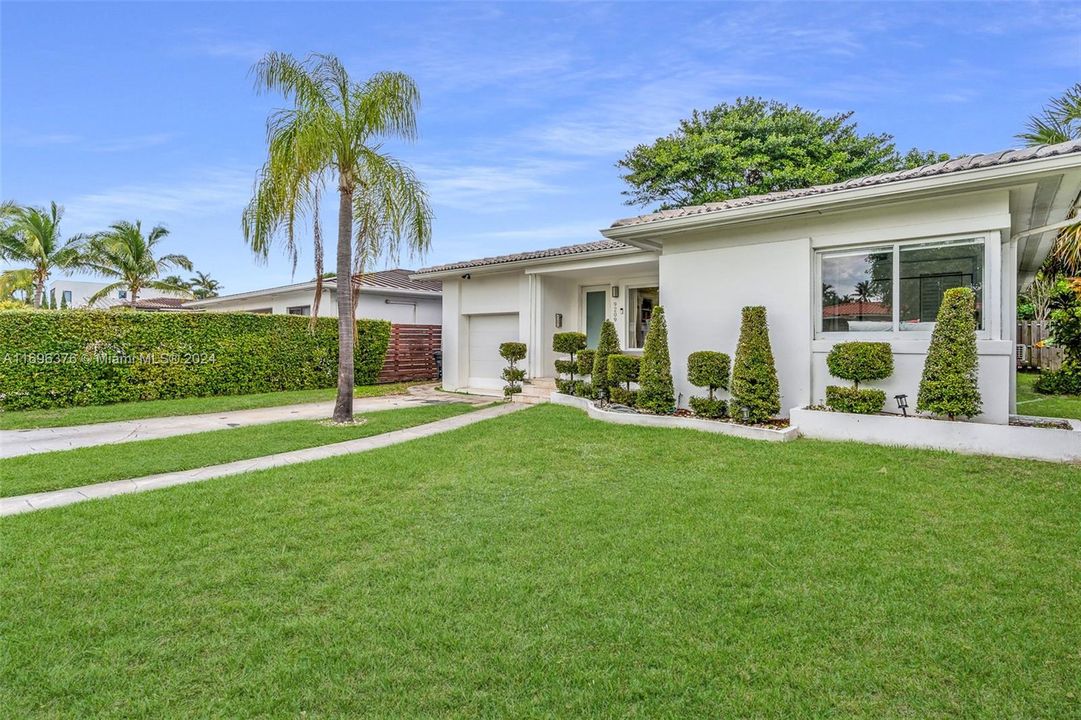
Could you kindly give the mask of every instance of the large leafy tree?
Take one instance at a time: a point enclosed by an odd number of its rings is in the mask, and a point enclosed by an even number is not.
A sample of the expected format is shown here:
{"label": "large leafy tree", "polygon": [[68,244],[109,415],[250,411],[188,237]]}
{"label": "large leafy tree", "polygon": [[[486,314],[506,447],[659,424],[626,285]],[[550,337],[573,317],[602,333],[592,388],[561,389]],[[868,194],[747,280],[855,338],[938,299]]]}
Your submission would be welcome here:
{"label": "large leafy tree", "polygon": [[92,305],[116,289],[127,289],[129,302],[132,306],[137,302],[139,294],[145,289],[183,291],[188,288],[172,279],[162,277],[163,273],[175,268],[191,271],[193,265],[186,256],[179,254],[156,255],[159,245],[169,234],[167,229],[159,225],[144,234],[140,222],[121,221],[112,225],[110,229],[92,236],[85,253],[84,263],[86,268],[114,281],[90,297],[88,303]]}
{"label": "large leafy tree", "polygon": [[913,149],[901,156],[889,134],[860,134],[850,112],[827,116],[801,107],[747,96],[704,111],[694,111],[672,134],[633,148],[617,164],[629,188],[624,191],[629,205],[660,205],[661,209],[721,201],[752,195],[842,181],[856,177],[892,171],[947,159],[949,155]]}
{"label": "large leafy tree", "polygon": [[[419,93],[411,77],[399,72],[380,72],[359,83],[351,79],[343,64],[335,56],[314,54],[301,61],[286,53],[268,53],[253,69],[258,90],[282,92],[293,104],[270,115],[267,129],[268,157],[258,176],[254,195],[243,215],[244,237],[256,254],[266,258],[272,243],[282,239],[286,254],[296,262],[296,223],[307,215],[318,222],[318,192],[330,183],[338,189],[338,221],[336,251],[336,278],[349,278],[378,257],[396,255],[403,244],[419,255],[430,246],[431,215],[425,190],[411,169],[383,150],[382,143],[389,138],[415,139]],[[352,419],[354,383],[355,292],[347,291],[348,283],[340,283],[337,301],[339,325],[339,377],[334,419],[341,423]],[[322,241],[316,247],[317,259],[321,259]]]}
{"label": "large leafy tree", "polygon": [[5,272],[0,280],[5,286],[14,287],[24,286],[28,278],[33,286],[33,305],[41,308],[46,284],[53,270],[69,271],[79,269],[82,264],[82,248],[86,237],[78,235],[63,239],[59,230],[64,209],[53,202],[48,209],[31,207],[21,207],[11,202],[5,202],[0,207],[0,259],[23,267]]}
{"label": "large leafy tree", "polygon": [[[1059,97],[1051,99],[1039,114],[1031,116],[1026,124],[1025,131],[1016,136],[1022,140],[1029,146],[1056,144],[1081,139],[1081,83],[1076,83]],[[1081,222],[1063,228],[1059,233],[1045,269],[1049,275],[1064,274],[1081,274]],[[1070,218],[1078,214],[1076,209],[1071,212]]]}
{"label": "large leafy tree", "polygon": [[197,299],[205,299],[217,296],[222,287],[221,283],[207,274],[200,271],[195,271],[195,275],[185,284]]}

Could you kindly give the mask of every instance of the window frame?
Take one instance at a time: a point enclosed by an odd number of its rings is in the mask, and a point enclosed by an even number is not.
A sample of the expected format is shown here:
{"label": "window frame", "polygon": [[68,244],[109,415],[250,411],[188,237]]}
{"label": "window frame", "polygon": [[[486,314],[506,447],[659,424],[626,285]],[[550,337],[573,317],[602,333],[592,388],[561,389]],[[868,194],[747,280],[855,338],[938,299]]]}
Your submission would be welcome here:
{"label": "window frame", "polygon": [[[927,342],[934,331],[900,330],[900,255],[902,247],[919,246],[980,244],[983,248],[983,262],[981,283],[983,309],[980,316],[983,327],[977,330],[977,338],[984,339],[990,338],[990,284],[992,265],[990,236],[986,233],[968,233],[958,235],[925,237],[855,245],[814,248],[813,318],[815,339],[844,341],[855,340],[900,342],[908,340]],[[822,258],[864,254],[890,249],[893,257],[891,286],[892,328],[883,332],[823,331]]]}

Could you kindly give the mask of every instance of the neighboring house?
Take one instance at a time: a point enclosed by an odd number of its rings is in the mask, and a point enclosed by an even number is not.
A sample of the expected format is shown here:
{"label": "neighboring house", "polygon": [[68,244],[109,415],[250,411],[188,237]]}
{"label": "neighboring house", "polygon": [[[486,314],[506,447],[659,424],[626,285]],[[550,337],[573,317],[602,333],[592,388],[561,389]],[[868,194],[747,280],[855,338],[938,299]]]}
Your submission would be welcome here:
{"label": "neighboring house", "polygon": [[1017,290],[1031,279],[1051,249],[1057,225],[1065,221],[1081,190],[1081,141],[967,157],[913,169],[834,184],[658,212],[620,220],[602,232],[606,239],[579,245],[448,264],[420,270],[414,278],[443,281],[443,384],[449,389],[501,387],[498,343],[516,339],[528,344],[527,372],[533,377],[553,376],[552,336],[557,330],[585,332],[592,347],[604,319],[614,320],[622,347],[636,353],[642,345],[652,310],[658,303],[666,309],[673,374],[682,407],[697,389],[686,381],[686,358],[692,351],[710,349],[735,354],[742,306],[765,305],[784,409],[823,402],[826,385],[839,383],[827,371],[825,359],[833,344],[854,339],[888,341],[895,353],[895,375],[877,384],[890,395],[906,393],[914,407],[923,365],[943,290],[964,284],[977,290],[979,378],[986,422],[1005,423],[1014,406],[1015,309]]}
{"label": "neighboring house", "polygon": [[[356,315],[360,318],[383,319],[400,324],[440,324],[442,319],[441,302],[441,287],[439,281],[411,279],[412,270],[393,269],[354,276],[354,282],[360,291]],[[315,281],[306,282],[216,297],[187,303],[185,308],[215,312],[246,312],[311,316],[315,290]],[[323,282],[323,293],[318,310],[319,317],[337,317],[337,287],[333,278]]]}
{"label": "neighboring house", "polygon": [[[58,307],[65,301],[68,308],[82,308],[91,307],[88,300],[110,283],[59,279],[50,284],[48,293],[54,298]],[[167,298],[185,301],[192,299],[191,293],[167,291],[152,289],[144,289],[139,296],[139,302]],[[114,290],[97,301],[92,307],[100,309],[129,304],[130,300],[125,289]],[[147,308],[151,309],[164,309],[162,308]],[[174,307],[169,309],[179,309]]]}

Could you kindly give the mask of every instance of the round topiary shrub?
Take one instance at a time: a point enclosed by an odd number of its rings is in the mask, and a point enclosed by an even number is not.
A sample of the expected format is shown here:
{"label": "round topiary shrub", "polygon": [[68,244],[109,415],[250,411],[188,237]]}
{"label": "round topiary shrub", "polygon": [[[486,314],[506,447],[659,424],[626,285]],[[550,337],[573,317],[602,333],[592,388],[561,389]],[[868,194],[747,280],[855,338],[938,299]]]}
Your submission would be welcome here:
{"label": "round topiary shrub", "polygon": [[586,347],[586,335],[579,332],[562,332],[553,334],[553,343],[552,348],[554,352],[569,354],[573,356]]}
{"label": "round topiary shrub", "polygon": [[858,390],[860,382],[885,379],[892,375],[894,368],[892,347],[887,342],[846,342],[834,345],[827,357],[827,366],[832,376],[853,381],[854,387]]}
{"label": "round topiary shrub", "polygon": [[690,396],[689,403],[696,415],[711,418],[719,418],[727,415],[728,404],[725,400],[717,399],[714,394],[717,389],[727,389],[729,385],[730,369],[730,359],[727,354],[714,351],[696,351],[687,356],[688,381],[695,386],[708,388],[708,397]]}
{"label": "round topiary shrub", "polygon": [[952,420],[958,416],[971,417],[979,414],[982,402],[977,383],[978,362],[974,308],[975,296],[972,289],[959,287],[947,290],[943,296],[925,363],[918,394],[917,410],[947,417]]}
{"label": "round topiary shrub", "polygon": [[638,381],[639,389],[636,405],[640,410],[660,414],[668,414],[675,410],[675,398],[667,336],[666,320],[663,307],[658,306],[653,309],[649,328],[645,340]]}
{"label": "round topiary shrub", "polygon": [[639,375],[640,359],[634,356],[620,354],[608,356],[608,379],[613,385],[618,384],[625,384],[628,389],[631,382],[637,382]]}
{"label": "round topiary shrub", "polygon": [[886,399],[885,391],[874,389],[859,389],[854,387],[828,386],[826,390],[826,405],[837,412],[864,414],[873,414],[881,411]]}
{"label": "round topiary shrub", "polygon": [[509,397],[522,391],[521,381],[525,379],[525,370],[516,367],[516,363],[526,357],[527,348],[525,343],[517,342],[504,342],[499,347],[500,356],[508,362],[508,366],[503,370],[502,377],[507,383],[504,388],[504,396]]}
{"label": "round topiary shrub", "polygon": [[732,401],[729,408],[734,417],[741,418],[745,412],[748,422],[759,422],[769,419],[780,412],[779,385],[769,338],[765,307],[759,306],[743,307],[740,333],[732,375]]}

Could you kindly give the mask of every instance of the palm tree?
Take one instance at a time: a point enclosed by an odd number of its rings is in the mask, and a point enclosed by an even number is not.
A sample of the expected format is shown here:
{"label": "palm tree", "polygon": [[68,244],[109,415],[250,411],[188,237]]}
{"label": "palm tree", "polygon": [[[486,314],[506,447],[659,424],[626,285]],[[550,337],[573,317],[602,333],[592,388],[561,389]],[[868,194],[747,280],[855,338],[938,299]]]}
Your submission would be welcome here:
{"label": "palm tree", "polygon": [[220,282],[210,276],[200,271],[195,271],[195,276],[191,278],[185,285],[191,289],[194,296],[199,299],[205,299],[218,296],[218,291],[223,287]]}
{"label": "palm tree", "polygon": [[[1055,144],[1081,139],[1081,83],[1076,83],[1060,97],[1052,99],[1039,115],[1030,116],[1026,124],[1026,131],[1016,136],[1030,146]],[[1047,269],[1054,273],[1059,270],[1069,274],[1081,274],[1081,223],[1076,223],[1060,230],[1050,256]],[[1076,217],[1078,209],[1072,208],[1068,217]]]}
{"label": "palm tree", "polygon": [[180,287],[191,290],[192,282],[183,280],[179,275],[174,274],[162,278],[162,282],[168,283]]}
{"label": "palm tree", "polygon": [[158,279],[162,273],[173,268],[180,268],[191,271],[193,265],[185,255],[171,254],[155,257],[155,249],[169,233],[163,226],[156,226],[144,236],[139,220],[134,223],[122,221],[112,225],[109,230],[95,235],[90,240],[84,261],[87,268],[103,276],[117,279],[89,298],[88,304],[93,304],[113,291],[119,289],[127,289],[129,305],[134,306],[141,291],[148,288],[173,291],[185,291],[185,287],[166,278]]}
{"label": "palm tree", "polygon": [[41,308],[46,282],[53,270],[71,271],[79,268],[82,264],[81,250],[85,240],[85,236],[77,235],[62,240],[59,225],[63,215],[63,208],[52,202],[49,209],[17,206],[9,201],[0,205],[0,259],[14,263],[27,264],[31,267],[4,272],[4,283],[10,285],[25,281],[25,272],[17,277],[11,273],[29,271],[32,281],[35,307]]}
{"label": "palm tree", "polygon": [[286,254],[296,263],[295,227],[298,217],[310,215],[317,219],[319,190],[333,181],[338,189],[338,227],[336,251],[337,302],[339,329],[339,374],[334,419],[339,423],[352,420],[354,377],[355,298],[341,278],[350,278],[379,256],[395,256],[404,242],[413,253],[424,253],[430,245],[431,214],[425,190],[410,168],[382,150],[382,142],[387,138],[415,139],[419,93],[411,77],[399,72],[379,72],[361,83],[353,81],[335,56],[314,54],[301,61],[288,54],[271,52],[252,68],[258,91],[281,91],[293,106],[273,112],[267,122],[268,157],[257,178],[257,187],[242,219],[245,240],[256,254],[265,258],[274,239],[282,235]]}

